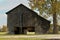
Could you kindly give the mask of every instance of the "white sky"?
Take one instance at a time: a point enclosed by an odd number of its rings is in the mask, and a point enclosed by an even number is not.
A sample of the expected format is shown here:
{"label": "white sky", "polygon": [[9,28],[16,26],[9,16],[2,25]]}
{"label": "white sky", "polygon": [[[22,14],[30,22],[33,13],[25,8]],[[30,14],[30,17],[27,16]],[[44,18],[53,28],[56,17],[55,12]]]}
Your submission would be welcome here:
{"label": "white sky", "polygon": [[7,24],[7,15],[5,13],[10,10],[17,6],[18,5],[22,3],[23,4],[28,7],[29,7],[28,1],[26,0],[0,0],[0,26]]}

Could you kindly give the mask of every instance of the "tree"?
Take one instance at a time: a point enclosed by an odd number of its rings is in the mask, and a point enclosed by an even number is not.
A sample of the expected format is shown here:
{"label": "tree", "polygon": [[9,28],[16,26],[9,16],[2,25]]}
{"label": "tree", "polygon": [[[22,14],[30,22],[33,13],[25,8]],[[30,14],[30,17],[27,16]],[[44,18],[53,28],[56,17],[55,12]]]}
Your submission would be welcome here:
{"label": "tree", "polygon": [[58,33],[58,29],[57,22],[57,14],[60,10],[60,5],[59,7],[60,2],[56,0],[53,0],[52,3],[52,7],[53,19],[53,27],[54,25],[53,29],[53,33],[56,33],[54,34]]}
{"label": "tree", "polygon": [[[44,11],[45,13],[47,10],[45,9],[47,9],[45,4],[46,4],[44,0],[28,0],[30,1],[29,4],[32,10],[35,10],[39,12],[40,14],[38,15],[42,15]],[[46,18],[46,15],[45,16]]]}
{"label": "tree", "polygon": [[[39,11],[40,15],[44,13],[42,12],[44,12],[49,15],[49,14],[53,14],[53,27],[54,25],[53,29],[53,33],[58,33],[57,20],[57,15],[55,14],[60,13],[60,5],[59,7],[60,1],[56,0],[28,0],[31,2],[29,4],[32,9],[35,10],[37,9]],[[57,3],[57,1],[58,1],[58,2]]]}
{"label": "tree", "polygon": [[7,26],[3,25],[2,32],[7,32]]}

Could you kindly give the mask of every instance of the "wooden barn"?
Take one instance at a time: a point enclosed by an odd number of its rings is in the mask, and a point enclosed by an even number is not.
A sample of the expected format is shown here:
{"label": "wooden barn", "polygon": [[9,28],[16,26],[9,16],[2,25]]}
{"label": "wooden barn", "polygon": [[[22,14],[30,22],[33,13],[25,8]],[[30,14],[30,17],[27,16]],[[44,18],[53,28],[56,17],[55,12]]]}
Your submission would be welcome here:
{"label": "wooden barn", "polygon": [[27,34],[27,30],[29,32],[35,32],[35,34],[46,34],[49,29],[50,25],[50,21],[47,20],[40,16],[35,12],[28,8],[22,4],[19,5],[6,13],[7,15],[7,22],[8,30],[9,34]]}

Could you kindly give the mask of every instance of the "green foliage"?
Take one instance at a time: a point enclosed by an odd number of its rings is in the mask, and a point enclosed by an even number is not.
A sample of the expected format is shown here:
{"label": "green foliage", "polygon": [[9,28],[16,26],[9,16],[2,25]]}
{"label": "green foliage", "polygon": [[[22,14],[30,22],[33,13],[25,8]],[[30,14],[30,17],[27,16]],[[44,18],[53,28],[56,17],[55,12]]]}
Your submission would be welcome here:
{"label": "green foliage", "polygon": [[31,2],[29,4],[32,10],[38,9],[38,10],[42,15],[43,10],[43,6],[45,3],[45,1],[43,0],[28,0]]}
{"label": "green foliage", "polygon": [[7,26],[3,25],[2,32],[7,32]]}
{"label": "green foliage", "polygon": [[[51,16],[49,14],[51,14],[51,10],[53,10],[51,9],[51,5],[48,6],[48,4],[50,4],[50,1],[45,1],[45,0],[29,0],[29,4],[32,10],[36,10],[36,11],[39,11],[40,16],[44,17],[44,18],[47,18]],[[44,14],[45,12],[47,15]],[[43,14],[45,15],[43,16]],[[36,9],[37,9],[37,10]],[[47,16],[48,15],[48,16]]]}
{"label": "green foliage", "polygon": [[42,0],[29,0],[29,4],[32,10],[34,10],[38,9],[38,10],[42,16],[43,12],[45,12],[47,14],[51,14],[55,11],[57,11],[55,12],[60,14],[60,1],[54,0],[56,1],[52,0],[46,0],[48,1]]}

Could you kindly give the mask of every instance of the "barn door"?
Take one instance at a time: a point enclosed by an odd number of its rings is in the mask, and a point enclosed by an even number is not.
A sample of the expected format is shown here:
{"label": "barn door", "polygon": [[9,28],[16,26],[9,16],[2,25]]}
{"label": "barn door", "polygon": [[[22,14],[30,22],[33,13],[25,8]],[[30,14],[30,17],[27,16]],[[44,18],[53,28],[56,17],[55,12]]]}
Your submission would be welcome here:
{"label": "barn door", "polygon": [[20,30],[19,32],[20,28],[21,27],[15,27],[14,30],[15,35],[16,34],[20,34]]}

